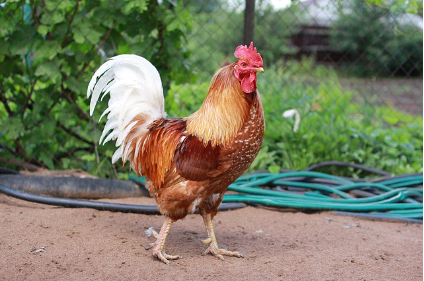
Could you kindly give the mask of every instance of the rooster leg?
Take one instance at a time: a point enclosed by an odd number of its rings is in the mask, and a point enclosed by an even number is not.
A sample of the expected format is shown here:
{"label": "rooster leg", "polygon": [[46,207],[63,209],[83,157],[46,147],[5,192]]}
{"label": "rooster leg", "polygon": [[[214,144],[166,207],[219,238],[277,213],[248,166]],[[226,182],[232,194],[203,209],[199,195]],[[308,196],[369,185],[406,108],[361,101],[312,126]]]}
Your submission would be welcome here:
{"label": "rooster leg", "polygon": [[169,260],[175,260],[183,257],[176,255],[170,255],[166,254],[163,250],[165,242],[166,239],[170,229],[173,220],[167,217],[161,229],[159,234],[153,231],[153,235],[158,239],[153,243],[151,244],[149,248],[153,247],[153,256],[157,258],[166,264],[169,264]]}
{"label": "rooster leg", "polygon": [[243,257],[243,255],[237,251],[229,251],[225,249],[220,249],[218,246],[215,235],[212,222],[211,215],[209,214],[204,213],[202,215],[206,229],[208,234],[208,238],[204,240],[202,240],[202,243],[207,244],[209,244],[209,246],[203,254],[204,255],[208,254],[208,253],[222,260],[224,260],[224,255],[226,256]]}

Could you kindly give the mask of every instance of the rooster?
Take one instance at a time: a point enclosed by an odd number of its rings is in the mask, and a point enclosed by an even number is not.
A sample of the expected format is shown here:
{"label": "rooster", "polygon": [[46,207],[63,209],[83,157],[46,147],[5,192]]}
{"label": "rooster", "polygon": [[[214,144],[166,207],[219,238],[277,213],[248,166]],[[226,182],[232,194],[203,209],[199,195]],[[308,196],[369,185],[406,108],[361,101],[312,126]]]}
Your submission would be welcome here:
{"label": "rooster", "polygon": [[101,144],[115,139],[117,148],[112,158],[113,164],[121,157],[123,162],[129,161],[132,169],[140,176],[146,176],[146,186],[156,201],[160,212],[166,217],[160,232],[151,231],[157,240],[149,246],[153,249],[153,256],[167,264],[181,256],[165,254],[164,245],[172,223],[198,210],[203,219],[208,236],[202,243],[209,244],[205,252],[224,260],[224,256],[243,257],[239,252],[219,248],[214,231],[212,221],[217,212],[227,187],[248,168],[256,156],[261,146],[265,127],[263,109],[257,89],[257,72],[263,72],[263,61],[252,42],[249,47],[242,45],[236,48],[234,56],[239,60],[218,70],[211,80],[209,91],[199,110],[185,118],[166,118],[162,85],[158,70],[147,60],[137,55],[120,55],[112,58],[103,64],[95,73],[88,86],[87,99],[91,96],[90,107],[90,115],[92,115],[98,99],[102,99],[109,93],[110,97],[107,108],[99,119],[106,115],[108,119],[100,139]]}

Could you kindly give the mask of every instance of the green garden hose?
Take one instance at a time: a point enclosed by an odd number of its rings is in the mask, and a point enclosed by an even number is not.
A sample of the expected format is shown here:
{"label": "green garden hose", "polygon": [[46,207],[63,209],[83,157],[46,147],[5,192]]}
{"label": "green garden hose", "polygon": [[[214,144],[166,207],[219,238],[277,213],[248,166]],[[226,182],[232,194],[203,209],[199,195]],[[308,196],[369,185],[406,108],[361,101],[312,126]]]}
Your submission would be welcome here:
{"label": "green garden hose", "polygon": [[[294,208],[316,210],[330,210],[344,212],[366,212],[374,218],[393,218],[416,219],[423,219],[423,205],[422,201],[423,193],[423,175],[415,175],[405,176],[371,182],[355,182],[351,180],[322,173],[309,171],[300,171],[275,174],[269,173],[251,174],[242,176],[229,186],[228,190],[239,194],[228,194],[224,196],[223,202],[240,202],[248,204],[257,204],[274,207]],[[359,198],[346,193],[354,190],[365,190],[373,196]],[[328,185],[311,182],[317,180],[324,182],[329,181]],[[295,188],[296,192],[290,192],[291,188]]]}

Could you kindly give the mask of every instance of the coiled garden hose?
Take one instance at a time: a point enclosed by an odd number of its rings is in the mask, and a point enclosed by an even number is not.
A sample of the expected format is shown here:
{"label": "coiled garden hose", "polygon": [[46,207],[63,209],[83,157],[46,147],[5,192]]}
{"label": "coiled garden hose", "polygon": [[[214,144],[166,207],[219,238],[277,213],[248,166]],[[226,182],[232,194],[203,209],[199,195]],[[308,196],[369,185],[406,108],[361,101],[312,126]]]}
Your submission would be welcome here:
{"label": "coiled garden hose", "polygon": [[[422,201],[423,193],[423,176],[415,174],[392,178],[386,178],[372,182],[356,182],[343,178],[317,172],[302,171],[276,174],[267,173],[251,174],[242,176],[229,186],[228,190],[237,192],[239,194],[228,194],[224,196],[223,202],[242,202],[248,204],[257,204],[274,207],[296,208],[314,210],[329,210],[347,212],[370,212],[371,218],[390,219],[410,219],[419,220],[422,224],[423,214],[423,205]],[[367,197],[359,198],[346,193],[355,190],[366,191]],[[321,184],[328,181],[332,184]],[[294,188],[295,192],[289,192]],[[315,183],[318,179],[320,183]]]}

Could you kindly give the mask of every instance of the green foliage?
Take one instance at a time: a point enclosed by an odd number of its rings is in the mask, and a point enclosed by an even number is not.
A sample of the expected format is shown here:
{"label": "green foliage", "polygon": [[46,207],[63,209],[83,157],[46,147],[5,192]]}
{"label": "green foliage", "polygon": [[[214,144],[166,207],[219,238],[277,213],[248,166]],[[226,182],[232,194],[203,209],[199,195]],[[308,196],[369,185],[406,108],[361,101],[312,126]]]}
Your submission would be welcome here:
{"label": "green foliage", "polygon": [[349,55],[351,61],[355,61],[355,64],[349,66],[350,72],[357,75],[366,76],[411,75],[422,75],[423,71],[423,36],[422,29],[411,25],[406,25],[399,20],[405,16],[405,10],[399,10],[400,8],[394,4],[395,9],[385,9],[375,5],[368,5],[362,0],[355,0],[346,4],[344,1],[345,8],[353,12],[345,13],[341,12],[339,20],[333,25],[331,35],[331,44]]}
{"label": "green foliage", "polygon": [[169,91],[167,96],[165,100],[165,106],[169,117],[179,117],[179,118],[187,116],[198,110],[200,106],[205,98],[209,88],[209,82],[205,82],[200,84],[183,84],[177,85],[174,83],[172,83]]}
{"label": "green foliage", "polygon": [[[284,68],[276,67],[268,69],[265,75],[258,80],[258,87],[262,92],[262,98],[267,124],[263,148],[249,170],[255,170],[278,166],[282,169],[302,170],[313,164],[325,161],[335,160],[356,163],[388,171],[396,174],[422,171],[423,143],[423,127],[422,118],[412,116],[389,107],[379,107],[368,104],[352,103],[352,97],[359,95],[355,91],[342,88],[334,71],[323,67],[311,67],[311,63],[305,60],[300,63],[290,61]],[[297,132],[293,132],[292,127],[295,121],[282,118],[282,113],[286,110],[296,108],[301,116],[300,128]],[[326,170],[336,174],[343,174],[342,170]],[[345,171],[351,175],[354,171]]]}
{"label": "green foliage", "polygon": [[404,11],[408,13],[417,14],[423,15],[423,1],[421,0],[394,0],[396,1],[388,0],[365,0],[366,3],[370,5],[376,5],[382,8],[391,9],[389,10],[396,11]]}
{"label": "green foliage", "polygon": [[[88,116],[88,103],[85,97],[87,84],[94,72],[106,58],[123,53],[139,54],[152,61],[161,73],[166,91],[172,81],[176,83],[189,81],[191,74],[186,60],[190,53],[183,47],[185,35],[191,28],[191,15],[179,5],[174,5],[179,1],[164,1],[160,4],[156,1],[108,1],[104,0],[84,1],[24,0],[20,1],[7,1],[0,6],[0,65],[0,140],[0,153],[3,158],[11,158],[49,168],[82,168],[104,176],[116,176],[116,170],[110,163],[110,157],[114,149],[113,144],[97,147],[102,125],[97,126],[98,112],[94,118]],[[105,108],[105,102],[99,106]]]}

